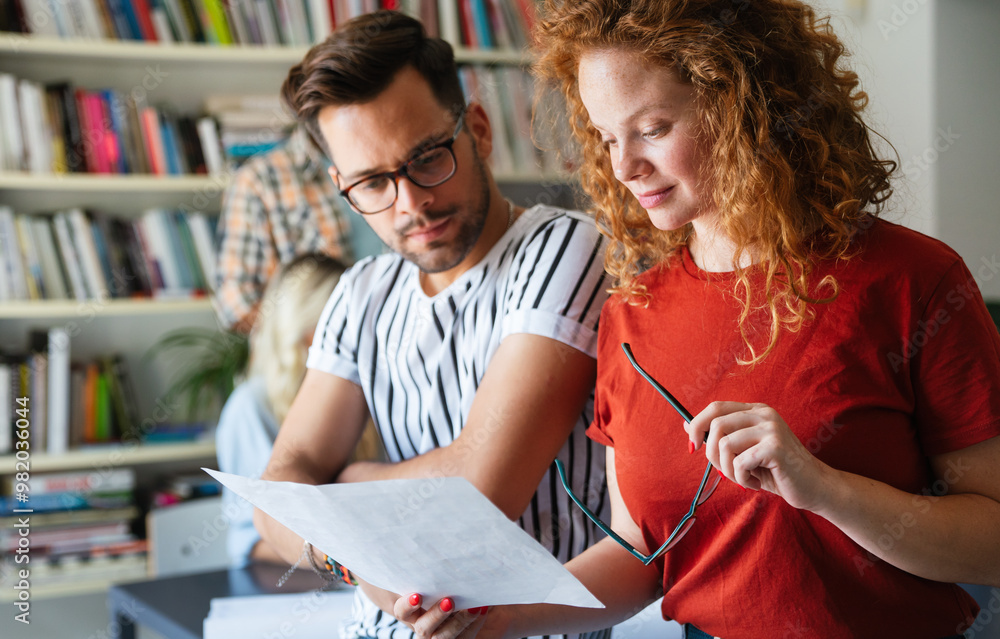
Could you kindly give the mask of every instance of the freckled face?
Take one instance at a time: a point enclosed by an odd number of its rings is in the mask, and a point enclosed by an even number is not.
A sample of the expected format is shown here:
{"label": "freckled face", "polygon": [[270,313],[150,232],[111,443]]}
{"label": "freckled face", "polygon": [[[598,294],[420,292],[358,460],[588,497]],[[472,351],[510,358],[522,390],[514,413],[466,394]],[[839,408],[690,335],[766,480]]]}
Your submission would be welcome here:
{"label": "freckled face", "polygon": [[579,61],[578,76],[580,94],[592,124],[600,133],[617,179],[633,193],[655,227],[662,230],[674,230],[693,222],[698,225],[714,217],[709,190],[702,183],[704,163],[708,156],[708,146],[700,135],[694,88],[679,81],[672,70],[652,63],[637,53],[623,49],[599,49],[585,52]]}

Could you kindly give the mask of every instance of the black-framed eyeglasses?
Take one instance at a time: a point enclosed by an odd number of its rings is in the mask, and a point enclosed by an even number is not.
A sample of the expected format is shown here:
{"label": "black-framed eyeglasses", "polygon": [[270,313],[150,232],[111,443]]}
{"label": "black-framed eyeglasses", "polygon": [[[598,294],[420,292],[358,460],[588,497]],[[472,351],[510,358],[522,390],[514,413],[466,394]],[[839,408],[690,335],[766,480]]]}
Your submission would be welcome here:
{"label": "black-framed eyeglasses", "polygon": [[[616,533],[593,513],[570,488],[562,461],[555,461],[562,485],[572,500],[587,516],[592,521],[611,538],[627,550],[646,565],[673,548],[687,533],[696,521],[695,512],[698,506],[704,503],[716,489],[722,476],[716,471],[710,462],[707,464],[697,491],[688,511],[659,548],[648,556],[643,554]],[[636,361],[628,343],[622,343],[621,346],[633,367],[664,397],[686,422],[690,422],[693,418],[689,411],[658,382],[642,369]]]}
{"label": "black-framed eyeglasses", "polygon": [[454,132],[450,139],[427,148],[395,170],[368,176],[341,190],[340,194],[361,214],[375,214],[390,208],[395,202],[398,196],[398,180],[405,176],[416,185],[425,188],[437,186],[447,181],[455,174],[457,167],[453,146],[464,125],[464,110],[458,118]]}

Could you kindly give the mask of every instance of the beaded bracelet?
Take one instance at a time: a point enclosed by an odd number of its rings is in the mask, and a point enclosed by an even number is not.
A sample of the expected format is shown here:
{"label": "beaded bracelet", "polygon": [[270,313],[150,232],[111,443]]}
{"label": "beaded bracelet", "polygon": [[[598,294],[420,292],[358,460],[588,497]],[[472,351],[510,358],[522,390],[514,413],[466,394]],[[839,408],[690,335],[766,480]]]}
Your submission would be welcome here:
{"label": "beaded bracelet", "polygon": [[328,584],[338,580],[348,585],[357,586],[357,581],[346,567],[342,566],[328,555],[324,555],[324,566],[321,568],[317,563],[312,551],[312,546],[307,541],[304,547],[304,551],[314,572],[324,579]]}
{"label": "beaded bracelet", "polygon": [[343,566],[327,555],[325,555],[324,564],[327,570],[337,578],[347,585],[357,586],[358,582],[347,568]]}

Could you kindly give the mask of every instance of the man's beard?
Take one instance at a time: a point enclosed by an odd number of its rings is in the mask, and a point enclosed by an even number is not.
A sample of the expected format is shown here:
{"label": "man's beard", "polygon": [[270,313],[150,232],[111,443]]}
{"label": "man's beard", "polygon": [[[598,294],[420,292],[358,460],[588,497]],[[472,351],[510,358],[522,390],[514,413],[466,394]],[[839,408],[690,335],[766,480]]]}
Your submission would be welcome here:
{"label": "man's beard", "polygon": [[452,240],[430,243],[424,251],[415,253],[401,249],[405,243],[405,235],[417,228],[415,223],[396,233],[397,243],[394,250],[404,258],[418,266],[421,271],[427,273],[438,273],[450,270],[459,265],[470,253],[478,241],[484,229],[490,206],[490,193],[484,165],[477,155],[473,155],[474,169],[479,178],[479,195],[477,204],[463,216],[460,212],[460,207],[456,205],[442,211],[425,211],[424,216],[430,224],[451,216],[453,223],[459,224],[459,229]]}

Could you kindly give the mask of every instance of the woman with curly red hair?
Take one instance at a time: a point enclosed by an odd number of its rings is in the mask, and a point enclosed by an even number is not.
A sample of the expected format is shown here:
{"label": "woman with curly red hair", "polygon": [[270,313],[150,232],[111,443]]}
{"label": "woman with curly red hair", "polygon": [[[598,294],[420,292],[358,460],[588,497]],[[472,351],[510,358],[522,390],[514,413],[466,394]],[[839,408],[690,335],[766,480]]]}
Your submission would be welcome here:
{"label": "woman with curly red hair", "polygon": [[940,242],[880,218],[896,163],[877,157],[873,132],[860,117],[866,101],[856,75],[841,64],[845,49],[824,20],[798,0],[585,0],[547,2],[538,32],[538,75],[556,86],[568,103],[569,125],[579,146],[581,183],[594,203],[598,224],[611,239],[605,265],[617,284],[601,315],[594,420],[588,435],[606,445],[613,535],[566,565],[607,606],[602,611],[538,606],[499,607],[485,616],[422,610],[400,598],[394,612],[423,636],[483,632],[517,636],[603,627],[624,619],[663,593],[662,614],[686,624],[686,637],[769,638],[778,636],[942,638],[961,634],[975,618],[977,605],[955,582],[1000,585],[1000,340],[970,272],[956,253]]}

